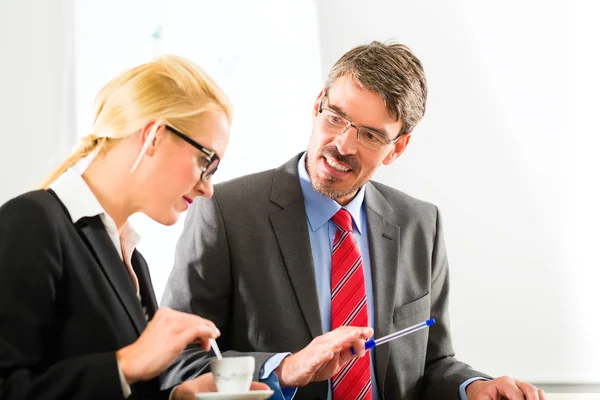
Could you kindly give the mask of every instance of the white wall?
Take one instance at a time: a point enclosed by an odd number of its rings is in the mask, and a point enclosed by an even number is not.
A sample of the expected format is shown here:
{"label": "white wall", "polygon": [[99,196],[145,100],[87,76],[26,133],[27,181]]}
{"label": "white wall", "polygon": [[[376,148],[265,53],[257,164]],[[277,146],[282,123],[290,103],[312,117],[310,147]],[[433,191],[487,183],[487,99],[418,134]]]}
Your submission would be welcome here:
{"label": "white wall", "polygon": [[[318,94],[321,85],[316,6],[314,0],[263,0],[250,2],[243,0],[204,1],[192,0],[172,0],[168,2],[137,0],[109,0],[101,2],[77,2],[77,98],[80,135],[86,135],[89,124],[88,106],[99,89],[117,72],[165,53],[173,53],[187,57],[198,63],[211,74],[227,93],[233,103],[234,115],[231,140],[226,154],[213,181],[218,182],[279,165],[306,147],[310,133],[310,106]],[[175,226],[165,227],[155,223],[141,214],[133,217],[135,227],[143,234],[139,248],[149,263],[157,296],[160,299],[173,263],[175,245],[183,226],[184,214]],[[160,28],[161,40],[154,39],[153,34]]]}
{"label": "white wall", "polygon": [[[277,166],[305,147],[310,133],[310,105],[317,96],[320,85],[320,67],[316,7],[313,0],[262,0],[249,2],[245,0],[222,0],[218,2],[190,0],[178,0],[169,2],[162,25],[163,35],[160,51],[177,53],[195,60],[213,76],[226,92],[233,103],[234,113],[230,144],[218,172],[213,179],[214,183]],[[152,274],[157,298],[161,296],[173,263],[175,245],[183,226],[183,216],[175,227],[165,228],[143,217],[138,222],[138,226],[148,238],[139,247],[153,264]]]}
{"label": "white wall", "polygon": [[[394,38],[409,45],[425,64],[430,90],[428,110],[406,153],[395,165],[383,169],[376,178],[408,193],[439,205],[443,214],[452,275],[452,317],[455,346],[460,358],[491,374],[509,374],[540,382],[600,382],[596,360],[600,358],[597,312],[600,263],[593,253],[600,236],[595,229],[600,225],[598,183],[600,136],[596,124],[600,62],[594,41],[599,35],[592,2],[513,0],[492,3],[474,1],[404,2],[377,0],[317,0],[207,1],[109,0],[101,2],[71,1],[1,0],[0,5],[0,117],[3,123],[0,133],[0,202],[34,186],[75,143],[75,120],[79,136],[87,133],[89,105],[98,89],[117,72],[163,52],[177,52],[202,64],[231,95],[236,111],[231,144],[216,181],[275,166],[305,147],[310,133],[310,107],[331,64],[350,47],[376,39]],[[141,218],[136,221],[145,234],[141,249],[149,261],[159,299],[172,264],[173,249],[182,224],[166,229]],[[163,25],[163,40],[155,41],[151,35]],[[76,42],[70,34],[74,28],[78,33]]]}
{"label": "white wall", "polygon": [[43,179],[60,160],[70,151],[75,139],[73,104],[73,91],[72,0],[58,0],[51,2],[31,0],[1,0],[0,5],[0,118],[2,124],[0,128],[0,204],[20,193],[37,188]]}
{"label": "white wall", "polygon": [[395,164],[378,172],[376,179],[439,206],[444,217],[446,240],[451,266],[451,309],[453,337],[458,357],[491,374],[516,376],[538,382],[600,383],[600,371],[596,363],[600,356],[598,308],[599,300],[600,263],[593,252],[600,238],[598,175],[600,161],[594,156],[600,146],[597,124],[590,116],[598,114],[598,94],[588,86],[597,79],[598,53],[594,42],[600,31],[591,29],[592,16],[599,10],[589,2],[553,1],[526,1],[482,2],[473,0],[428,2],[332,0],[318,3],[323,75],[341,54],[355,45],[394,38],[408,45],[424,63],[430,91],[426,117],[416,130],[405,154]]}

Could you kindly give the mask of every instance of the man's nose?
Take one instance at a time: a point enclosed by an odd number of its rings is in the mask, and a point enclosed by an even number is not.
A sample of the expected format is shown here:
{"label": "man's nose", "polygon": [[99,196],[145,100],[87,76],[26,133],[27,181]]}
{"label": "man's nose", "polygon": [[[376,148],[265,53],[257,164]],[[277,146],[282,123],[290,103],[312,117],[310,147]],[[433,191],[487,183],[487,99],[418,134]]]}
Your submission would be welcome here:
{"label": "man's nose", "polygon": [[344,132],[340,134],[335,138],[334,143],[341,155],[355,154],[359,144],[357,140],[357,129],[352,124]]}

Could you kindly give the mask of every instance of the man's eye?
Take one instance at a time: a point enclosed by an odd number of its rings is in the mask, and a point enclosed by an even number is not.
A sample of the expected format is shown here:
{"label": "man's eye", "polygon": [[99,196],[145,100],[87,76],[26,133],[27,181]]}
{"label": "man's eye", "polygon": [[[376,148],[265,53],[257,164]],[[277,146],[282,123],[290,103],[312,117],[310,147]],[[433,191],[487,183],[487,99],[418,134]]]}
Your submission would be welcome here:
{"label": "man's eye", "polygon": [[330,115],[329,118],[330,122],[337,125],[343,125],[344,123],[343,119],[338,116],[332,115]]}

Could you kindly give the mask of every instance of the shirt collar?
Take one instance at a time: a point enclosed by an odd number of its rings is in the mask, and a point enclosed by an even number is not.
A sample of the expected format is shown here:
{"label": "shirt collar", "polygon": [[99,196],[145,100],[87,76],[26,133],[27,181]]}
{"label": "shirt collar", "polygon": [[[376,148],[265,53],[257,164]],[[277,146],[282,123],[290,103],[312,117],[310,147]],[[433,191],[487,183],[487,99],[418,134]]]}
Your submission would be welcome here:
{"label": "shirt collar", "polygon": [[82,177],[72,167],[61,175],[50,187],[57,195],[66,207],[74,224],[84,217],[92,217],[106,213],[89,187]]}
{"label": "shirt collar", "polygon": [[[63,173],[50,187],[56,194],[64,205],[71,217],[72,222],[77,223],[81,218],[100,216],[101,219],[109,235],[115,244],[120,255],[122,256],[121,243],[126,247],[126,251],[128,258],[132,253],[134,248],[139,244],[141,238],[128,221],[125,223],[120,232],[117,229],[115,222],[103,208],[81,175],[78,171],[79,165],[76,165]],[[118,242],[119,238],[122,243]]]}
{"label": "shirt collar", "polygon": [[[298,173],[300,180],[301,188],[304,199],[306,212],[310,227],[313,232],[329,221],[338,210],[342,207],[334,200],[326,197],[316,191],[313,187],[306,169],[306,151],[300,159],[298,163]],[[359,233],[362,233],[363,226],[362,209],[365,192],[364,184],[352,201],[343,207],[351,214],[355,225]]]}

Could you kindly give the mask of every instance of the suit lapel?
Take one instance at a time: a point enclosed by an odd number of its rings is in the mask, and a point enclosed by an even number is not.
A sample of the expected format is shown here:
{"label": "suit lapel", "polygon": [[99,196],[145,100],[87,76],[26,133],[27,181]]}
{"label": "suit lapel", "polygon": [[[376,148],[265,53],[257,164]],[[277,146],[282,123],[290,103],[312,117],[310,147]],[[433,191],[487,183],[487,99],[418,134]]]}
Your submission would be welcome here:
{"label": "suit lapel", "polygon": [[77,223],[83,236],[101,268],[127,312],[138,333],[140,335],[147,325],[139,302],[136,296],[133,284],[124,264],[120,258],[99,216],[97,216],[92,218],[86,218],[82,219]]}
{"label": "suit lapel", "polygon": [[[374,315],[376,338],[392,333],[392,325],[394,301],[396,297],[396,286],[399,273],[398,241],[400,236],[400,228],[388,222],[385,218],[394,211],[389,204],[381,194],[371,183],[367,183],[365,197],[366,215],[368,227],[368,237],[372,276],[375,316]],[[389,358],[390,350],[389,344],[379,345],[375,350],[376,358],[376,375],[378,387],[382,393]]]}
{"label": "suit lapel", "polygon": [[151,279],[151,276],[146,262],[142,255],[135,249],[132,256],[132,266],[137,276],[140,288],[140,293],[150,321],[158,308],[158,306]]}
{"label": "suit lapel", "polygon": [[313,338],[323,334],[321,323],[315,274],[304,202],[300,186],[297,170],[297,165],[301,154],[275,170],[271,194],[271,201],[280,206],[281,210],[271,214],[270,219],[284,262],[298,302],[309,330]]}

